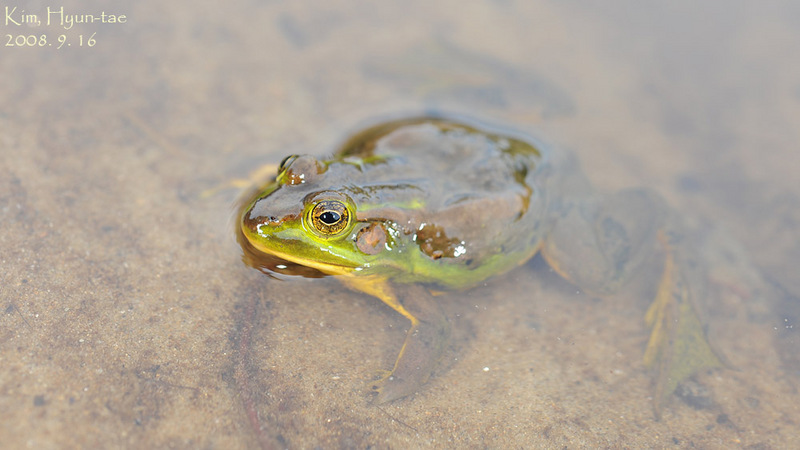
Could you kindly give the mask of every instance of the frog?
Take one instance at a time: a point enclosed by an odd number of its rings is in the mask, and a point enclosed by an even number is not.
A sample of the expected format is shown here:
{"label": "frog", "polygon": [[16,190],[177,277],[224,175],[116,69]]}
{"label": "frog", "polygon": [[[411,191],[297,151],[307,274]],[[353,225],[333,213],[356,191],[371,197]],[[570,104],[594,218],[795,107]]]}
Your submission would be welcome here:
{"label": "frog", "polygon": [[373,403],[386,403],[414,394],[432,375],[449,344],[452,326],[442,307],[440,292],[463,292],[497,276],[516,269],[539,254],[555,273],[587,292],[605,296],[619,291],[652,259],[660,260],[660,277],[644,319],[651,331],[643,362],[655,372],[654,410],[658,413],[680,382],[703,369],[721,366],[721,358],[709,342],[697,302],[695,264],[690,246],[683,245],[676,215],[652,189],[632,188],[609,194],[596,191],[570,152],[559,152],[526,134],[461,117],[422,115],[389,120],[363,128],[341,143],[331,156],[289,155],[278,166],[276,175],[246,198],[237,210],[237,234],[245,263],[270,275],[333,276],[349,288],[378,299],[411,322],[393,367],[370,385]]}

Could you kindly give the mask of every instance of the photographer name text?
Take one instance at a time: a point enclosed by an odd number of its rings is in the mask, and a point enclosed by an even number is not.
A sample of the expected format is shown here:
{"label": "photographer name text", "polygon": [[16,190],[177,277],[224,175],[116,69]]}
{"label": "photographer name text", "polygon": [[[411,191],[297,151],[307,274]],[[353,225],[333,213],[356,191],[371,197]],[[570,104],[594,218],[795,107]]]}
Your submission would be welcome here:
{"label": "photographer name text", "polygon": [[127,23],[128,17],[123,14],[111,14],[103,11],[98,14],[74,14],[66,12],[63,6],[55,8],[48,6],[43,16],[39,14],[29,13],[15,6],[5,6],[4,13],[4,23],[6,27],[17,26],[59,26],[66,30],[70,30],[77,24],[122,24]]}

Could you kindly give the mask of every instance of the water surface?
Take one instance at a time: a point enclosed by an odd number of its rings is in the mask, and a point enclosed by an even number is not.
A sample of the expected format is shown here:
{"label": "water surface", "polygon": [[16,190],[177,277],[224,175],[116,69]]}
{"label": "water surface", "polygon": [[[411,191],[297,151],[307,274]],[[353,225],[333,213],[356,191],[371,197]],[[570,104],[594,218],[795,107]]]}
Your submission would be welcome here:
{"label": "water surface", "polygon": [[[126,23],[22,24],[22,14],[40,16],[63,5],[18,1],[15,21],[4,23],[0,78],[0,303],[4,310],[0,335],[0,440],[10,447],[353,447],[727,447],[788,448],[800,442],[799,333],[800,189],[797,184],[800,101],[800,9],[795,2],[678,1],[656,6],[631,1],[603,7],[583,1],[385,2],[64,2],[65,15],[127,15]],[[380,407],[369,405],[366,387],[377,369],[391,366],[407,324],[375,299],[343,289],[333,279],[274,281],[242,265],[229,221],[236,188],[201,194],[290,153],[324,154],[361,123],[389,114],[445,109],[517,128],[577,154],[587,174],[603,191],[643,185],[654,187],[701,229],[725,230],[715,261],[710,323],[732,367],[697,374],[655,421],[652,409],[652,378],[640,360],[648,334],[642,318],[648,299],[629,293],[606,299],[578,293],[536,260],[448,305],[458,337],[437,374],[416,396]],[[249,359],[242,361],[243,336],[249,336]]]}

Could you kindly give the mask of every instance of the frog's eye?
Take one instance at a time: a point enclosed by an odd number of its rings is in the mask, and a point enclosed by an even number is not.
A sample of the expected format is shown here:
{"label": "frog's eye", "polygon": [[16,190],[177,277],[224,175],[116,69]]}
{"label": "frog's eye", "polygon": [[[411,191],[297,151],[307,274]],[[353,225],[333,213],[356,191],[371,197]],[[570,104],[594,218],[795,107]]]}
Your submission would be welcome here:
{"label": "frog's eye", "polygon": [[333,236],[338,234],[347,229],[351,219],[350,213],[346,206],[343,202],[336,200],[323,200],[316,204],[310,212],[310,222],[313,228],[323,236]]}
{"label": "frog's eye", "polygon": [[289,165],[296,159],[297,159],[298,155],[290,155],[286,157],[285,157],[280,163],[278,167],[278,174],[280,174],[284,172]]}

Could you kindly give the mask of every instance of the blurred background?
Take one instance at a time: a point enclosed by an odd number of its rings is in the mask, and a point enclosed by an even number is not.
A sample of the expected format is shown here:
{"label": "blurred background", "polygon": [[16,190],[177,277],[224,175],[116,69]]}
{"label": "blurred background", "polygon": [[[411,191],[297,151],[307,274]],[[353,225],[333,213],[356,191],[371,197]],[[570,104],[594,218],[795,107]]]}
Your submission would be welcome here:
{"label": "blurred background", "polygon": [[[789,1],[620,2],[487,0],[472,2],[245,1],[4,1],[0,56],[0,328],[0,441],[7,447],[277,448],[690,447],[788,448],[800,443],[799,340],[800,162],[800,3]],[[238,191],[227,184],[291,153],[325,154],[362,124],[388,116],[427,110],[448,111],[523,130],[554,146],[575,152],[588,176],[603,191],[645,185],[660,191],[674,208],[698,224],[713,224],[722,247],[712,271],[721,300],[708,306],[732,367],[699,374],[673,398],[658,422],[652,414],[652,378],[640,360],[648,333],[642,319],[647,300],[599,299],[577,293],[536,261],[475,291],[453,310],[458,339],[438,374],[414,397],[378,407],[369,404],[366,387],[376,369],[391,366],[408,324],[374,299],[339,287],[333,279],[274,281],[242,264],[230,221]]]}

